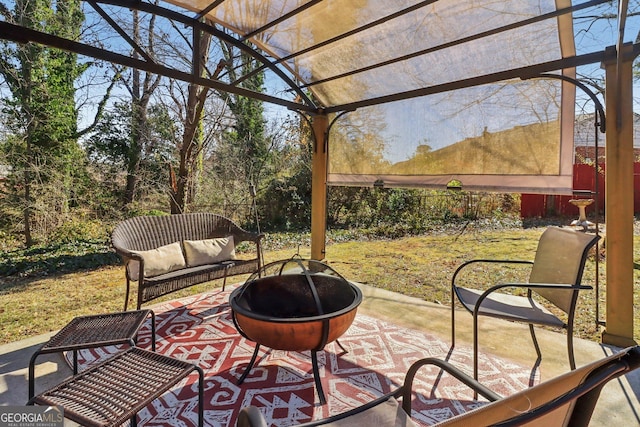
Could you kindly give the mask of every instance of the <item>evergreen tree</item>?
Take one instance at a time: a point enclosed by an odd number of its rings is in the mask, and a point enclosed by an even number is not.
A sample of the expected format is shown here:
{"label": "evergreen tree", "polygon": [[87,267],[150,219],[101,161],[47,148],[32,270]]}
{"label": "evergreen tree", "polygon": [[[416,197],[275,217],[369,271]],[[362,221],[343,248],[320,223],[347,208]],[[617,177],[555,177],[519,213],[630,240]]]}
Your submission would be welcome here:
{"label": "evergreen tree", "polygon": [[[14,136],[7,144],[9,161],[12,167],[12,187],[20,199],[23,216],[25,243],[29,246],[34,243],[33,226],[35,222],[42,223],[42,216],[46,216],[53,223],[52,214],[56,213],[63,218],[75,196],[77,178],[82,175],[83,154],[77,143],[77,112],[75,106],[75,80],[85,70],[85,66],[78,63],[77,54],[32,44],[14,44],[3,42],[0,58],[0,73],[4,78],[12,96],[4,101],[4,112]],[[76,41],[80,36],[81,25],[84,19],[79,0],[60,2],[40,0],[16,0],[13,12],[3,6],[0,10],[6,21],[29,28],[33,28]],[[50,196],[52,187],[56,189],[59,197],[47,201],[45,196]]]}

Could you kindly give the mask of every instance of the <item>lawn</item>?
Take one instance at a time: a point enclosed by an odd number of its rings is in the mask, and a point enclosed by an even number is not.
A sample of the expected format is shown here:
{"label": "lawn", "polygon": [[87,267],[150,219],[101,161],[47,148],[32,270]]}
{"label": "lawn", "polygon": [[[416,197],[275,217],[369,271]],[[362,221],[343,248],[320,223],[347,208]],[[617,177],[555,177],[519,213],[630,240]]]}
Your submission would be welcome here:
{"label": "lawn", "polygon": [[[545,227],[513,227],[497,229],[477,229],[469,228],[435,232],[427,235],[381,240],[329,240],[324,261],[348,279],[437,303],[448,305],[450,301],[449,281],[456,267],[464,261],[474,258],[532,259],[538,239]],[[46,276],[20,278],[16,276],[0,278],[0,343],[11,342],[59,329],[75,316],[122,310],[124,297],[124,268],[118,265],[110,265],[93,269]],[[576,336],[599,341],[600,330],[595,321],[595,291],[586,291],[581,294],[576,323]],[[507,281],[523,281],[525,275],[521,268],[505,270],[485,269],[475,271],[472,279],[479,284],[490,284]],[[298,253],[303,257],[309,257],[308,245],[304,240],[302,246],[266,244],[265,261],[269,262],[290,257]],[[220,286],[221,281],[196,286],[163,298],[171,299]],[[605,302],[605,261],[600,259],[600,318],[604,317]],[[583,283],[595,285],[595,257],[592,253],[587,263]],[[640,283],[637,269],[634,282],[636,287],[635,297],[636,326],[640,305]],[[640,259],[640,237],[635,235],[635,260]],[[640,332],[635,327],[636,340],[640,340]],[[239,276],[236,281],[241,282],[247,277]]]}

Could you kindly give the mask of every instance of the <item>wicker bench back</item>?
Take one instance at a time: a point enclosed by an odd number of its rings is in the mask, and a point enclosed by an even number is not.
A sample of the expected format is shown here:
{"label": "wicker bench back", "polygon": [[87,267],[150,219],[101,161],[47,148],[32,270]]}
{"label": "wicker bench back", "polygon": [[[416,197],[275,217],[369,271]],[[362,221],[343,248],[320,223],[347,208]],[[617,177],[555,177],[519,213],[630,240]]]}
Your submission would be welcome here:
{"label": "wicker bench back", "polygon": [[130,218],[117,225],[112,234],[112,243],[115,249],[143,251],[149,250],[181,240],[199,240],[233,235],[235,243],[245,240],[256,240],[250,237],[234,223],[225,217],[209,213],[192,213],[179,215],[159,216],[142,216]]}

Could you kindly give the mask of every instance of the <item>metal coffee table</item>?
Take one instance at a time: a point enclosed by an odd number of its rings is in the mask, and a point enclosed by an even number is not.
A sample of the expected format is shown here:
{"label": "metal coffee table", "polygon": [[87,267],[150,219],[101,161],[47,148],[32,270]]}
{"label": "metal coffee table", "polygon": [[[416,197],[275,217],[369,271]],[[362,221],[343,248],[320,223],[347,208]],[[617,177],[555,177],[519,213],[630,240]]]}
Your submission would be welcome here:
{"label": "metal coffee table", "polygon": [[31,399],[28,404],[60,406],[64,409],[64,417],[85,426],[96,427],[119,426],[129,419],[132,426],[137,426],[137,413],[154,400],[169,390],[180,381],[195,371],[198,373],[198,425],[203,426],[203,398],[204,376],[202,369],[190,363],[136,347],[132,347],[90,368]]}
{"label": "metal coffee table", "polygon": [[114,345],[127,344],[132,347],[136,345],[137,334],[147,318],[151,315],[151,336],[152,350],[155,351],[155,313],[151,310],[145,310],[129,311],[105,314],[76,317],[33,354],[30,361],[28,374],[29,390],[29,400],[35,395],[35,362],[37,357],[42,354],[73,351],[73,375],[78,374],[77,357],[77,350]]}

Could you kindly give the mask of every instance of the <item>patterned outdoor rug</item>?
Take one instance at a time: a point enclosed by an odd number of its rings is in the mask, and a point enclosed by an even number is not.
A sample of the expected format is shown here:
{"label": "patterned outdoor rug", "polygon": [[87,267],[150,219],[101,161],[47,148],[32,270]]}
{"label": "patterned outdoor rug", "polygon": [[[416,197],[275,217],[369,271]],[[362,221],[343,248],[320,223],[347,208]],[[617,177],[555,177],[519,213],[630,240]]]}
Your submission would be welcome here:
{"label": "patterned outdoor rug", "polygon": [[[254,350],[254,343],[243,338],[238,334],[232,320],[227,291],[210,292],[154,306],[157,324],[157,352],[197,364],[205,371],[205,426],[234,426],[239,408],[251,405],[258,406],[272,426],[288,426],[342,412],[368,401],[401,385],[406,371],[412,362],[425,357],[446,359],[469,373],[472,362],[472,349],[458,345],[452,353],[449,344],[433,336],[359,314],[350,328],[339,340],[348,353],[344,353],[336,343],[330,343],[318,355],[319,368],[327,404],[320,406],[315,389],[309,352],[289,352],[262,348],[257,363],[242,385],[236,385]],[[470,389],[433,367],[424,367],[419,374],[419,380],[413,387],[420,393],[414,400],[413,419],[427,426],[477,407]],[[139,413],[140,426],[193,426],[197,420],[197,375],[192,375],[170,391]],[[538,376],[532,379],[531,367],[527,368],[484,354],[480,360],[480,381],[501,395],[508,395],[537,383]],[[85,367],[104,359],[119,349],[113,347],[79,351],[79,365]],[[150,329],[147,324],[140,332],[138,343],[142,348],[150,348]]]}

